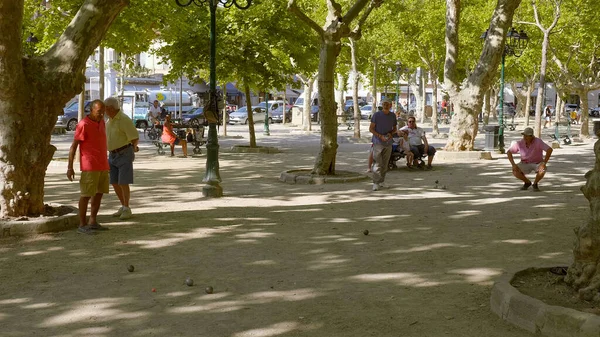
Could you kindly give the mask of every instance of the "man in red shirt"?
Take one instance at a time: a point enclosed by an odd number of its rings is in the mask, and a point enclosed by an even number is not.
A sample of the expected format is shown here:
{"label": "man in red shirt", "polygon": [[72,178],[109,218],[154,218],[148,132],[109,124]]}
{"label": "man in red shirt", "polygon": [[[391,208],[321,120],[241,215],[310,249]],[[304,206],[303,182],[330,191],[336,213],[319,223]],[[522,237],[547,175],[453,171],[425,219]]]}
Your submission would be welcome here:
{"label": "man in red shirt", "polygon": [[[109,167],[107,155],[107,143],[104,118],[104,103],[100,100],[96,100],[91,103],[91,110],[90,114],[80,121],[77,125],[73,142],[70,148],[67,174],[67,178],[72,182],[74,178],[73,162],[77,148],[80,147],[81,156],[80,165],[81,174],[80,181],[80,187],[81,195],[79,201],[79,213],[80,223],[78,229],[78,233],[87,234],[95,234],[95,231],[108,229],[98,223],[96,217],[99,210],[103,194],[109,192]],[[88,203],[91,198],[91,210],[89,223],[86,218]]]}
{"label": "man in red shirt", "polygon": [[[525,175],[535,170],[536,176],[533,185],[533,190],[539,192],[538,182],[545,176],[547,163],[549,160],[553,149],[540,139],[535,137],[532,128],[528,127],[522,133],[523,139],[515,143],[508,149],[507,154],[508,159],[512,166],[513,175],[525,183],[520,190],[526,190],[533,184]],[[513,161],[513,154],[520,153],[521,157],[521,161],[517,164]],[[545,157],[542,155],[545,151]]]}

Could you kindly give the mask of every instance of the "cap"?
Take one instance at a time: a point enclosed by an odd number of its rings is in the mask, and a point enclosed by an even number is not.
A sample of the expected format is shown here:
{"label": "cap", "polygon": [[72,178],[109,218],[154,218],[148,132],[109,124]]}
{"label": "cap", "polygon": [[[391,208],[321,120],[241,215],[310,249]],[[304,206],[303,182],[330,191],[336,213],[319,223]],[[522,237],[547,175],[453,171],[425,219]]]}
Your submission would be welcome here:
{"label": "cap", "polygon": [[384,98],[382,101],[382,103],[390,103],[391,105],[392,101],[388,98]]}
{"label": "cap", "polygon": [[523,132],[521,134],[525,136],[533,136],[534,134],[534,132],[532,128],[530,127],[526,128],[525,128]]}

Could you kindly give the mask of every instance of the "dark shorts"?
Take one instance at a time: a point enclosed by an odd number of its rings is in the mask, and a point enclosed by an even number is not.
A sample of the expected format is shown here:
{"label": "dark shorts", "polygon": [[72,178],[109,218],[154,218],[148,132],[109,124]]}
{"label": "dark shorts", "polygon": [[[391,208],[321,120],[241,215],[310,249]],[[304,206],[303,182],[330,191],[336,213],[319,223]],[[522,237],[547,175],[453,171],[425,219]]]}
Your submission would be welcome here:
{"label": "dark shorts", "polygon": [[[410,146],[411,151],[415,156],[415,158],[420,158],[425,152],[425,147],[424,145],[414,146]],[[436,149],[432,146],[428,146],[427,152],[427,156],[434,156],[436,152]]]}
{"label": "dark shorts", "polygon": [[133,162],[135,157],[134,150],[133,146],[128,146],[125,150],[115,153],[109,153],[110,179],[110,183],[113,184],[125,185],[133,183]]}

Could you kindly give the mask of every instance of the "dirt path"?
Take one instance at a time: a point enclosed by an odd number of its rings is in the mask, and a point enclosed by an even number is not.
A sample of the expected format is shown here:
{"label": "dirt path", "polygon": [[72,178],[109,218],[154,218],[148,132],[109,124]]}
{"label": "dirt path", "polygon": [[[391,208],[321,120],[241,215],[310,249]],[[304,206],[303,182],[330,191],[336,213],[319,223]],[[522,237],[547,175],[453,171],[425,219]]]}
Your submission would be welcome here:
{"label": "dirt path", "polygon": [[[308,336],[530,336],[527,332],[511,327],[489,311],[489,295],[492,282],[505,271],[541,264],[569,263],[573,229],[587,217],[587,202],[579,191],[585,172],[593,166],[592,142],[556,150],[540,193],[518,191],[506,159],[468,163],[436,163],[434,172],[391,171],[386,182],[394,188],[372,193],[369,183],[311,186],[282,184],[276,180],[281,170],[312,166],[319,135],[304,135],[276,126],[270,138],[259,137],[263,145],[278,145],[285,153],[245,155],[221,152],[220,160],[225,198],[213,200],[200,199],[205,157],[192,159],[155,157],[147,143],[136,163],[136,184],[133,190],[135,217],[128,222],[117,222],[108,215],[116,208],[114,193],[105,197],[100,219],[112,229],[91,238],[71,232],[0,241],[0,323],[2,336]],[[76,205],[78,186],[65,180],[63,162],[53,162],[48,171],[46,201]],[[338,156],[338,169],[364,171],[368,144],[341,143]],[[246,140],[222,140],[223,149]],[[196,284],[190,288],[183,283],[190,276]],[[204,288],[214,286],[214,294],[206,294]],[[127,271],[128,264],[136,266],[133,274]]]}

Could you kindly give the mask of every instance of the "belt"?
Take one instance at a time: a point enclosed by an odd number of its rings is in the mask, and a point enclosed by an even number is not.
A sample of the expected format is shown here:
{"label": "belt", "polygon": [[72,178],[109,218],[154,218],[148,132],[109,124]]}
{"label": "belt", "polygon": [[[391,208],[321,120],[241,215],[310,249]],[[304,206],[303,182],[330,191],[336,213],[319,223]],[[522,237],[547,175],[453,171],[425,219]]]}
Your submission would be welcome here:
{"label": "belt", "polygon": [[113,150],[109,151],[109,152],[113,154],[118,153],[126,149],[131,146],[133,145],[130,143],[128,144]]}

